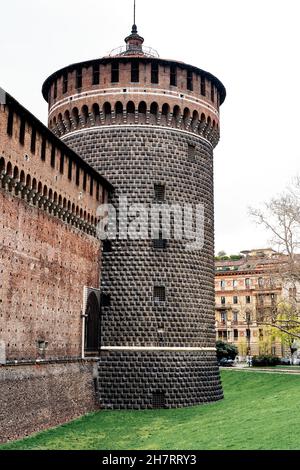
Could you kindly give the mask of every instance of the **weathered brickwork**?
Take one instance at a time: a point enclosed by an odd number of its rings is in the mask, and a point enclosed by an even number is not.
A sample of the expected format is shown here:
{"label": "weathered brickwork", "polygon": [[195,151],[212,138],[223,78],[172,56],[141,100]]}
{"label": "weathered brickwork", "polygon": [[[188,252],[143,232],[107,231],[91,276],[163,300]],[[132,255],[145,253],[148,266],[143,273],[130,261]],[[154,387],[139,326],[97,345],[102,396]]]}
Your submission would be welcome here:
{"label": "weathered brickwork", "polygon": [[[7,360],[18,360],[39,358],[80,357],[82,341],[82,321],[81,317],[84,286],[99,287],[100,247],[98,240],[58,220],[41,210],[29,205],[24,201],[0,189],[1,237],[0,266],[1,277],[0,284],[0,340],[5,342]],[[47,342],[46,350],[40,350],[39,342]]]}
{"label": "weathered brickwork", "polygon": [[0,368],[0,394],[1,398],[0,417],[0,442],[21,438],[36,432],[65,423],[86,413],[96,410],[98,406],[96,400],[95,389],[93,377],[95,373],[95,362],[79,361],[81,362],[14,366]]}
{"label": "weathered brickwork", "polygon": [[152,400],[156,394],[165,396],[163,407],[172,408],[187,406],[192,406],[222,399],[223,395],[219,377],[219,372],[214,353],[184,352],[155,352],[117,352],[101,353],[101,360],[99,370],[99,394],[102,407],[109,409],[140,409],[156,407]]}
{"label": "weathered brickwork", "polygon": [[2,102],[0,106],[0,212],[1,216],[0,261],[0,331],[1,353],[7,361],[58,358],[77,358],[82,356],[83,333],[82,322],[83,294],[84,286],[99,288],[101,253],[101,242],[95,238],[97,219],[96,210],[99,204],[105,201],[112,186],[76,154],[58,139],[39,121],[9,95],[1,90]]}

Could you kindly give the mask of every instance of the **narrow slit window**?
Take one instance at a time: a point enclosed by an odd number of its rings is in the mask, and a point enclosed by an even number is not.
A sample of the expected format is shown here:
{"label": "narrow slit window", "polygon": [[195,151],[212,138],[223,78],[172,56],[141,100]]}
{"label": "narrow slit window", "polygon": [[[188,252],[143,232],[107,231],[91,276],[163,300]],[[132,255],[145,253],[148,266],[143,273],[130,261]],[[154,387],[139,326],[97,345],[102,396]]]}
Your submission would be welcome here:
{"label": "narrow slit window", "polygon": [[13,134],[13,128],[14,118],[14,114],[12,110],[13,109],[9,109],[7,125],[7,134],[10,136],[14,135]]}
{"label": "narrow slit window", "polygon": [[64,174],[64,154],[65,153],[61,152],[60,161],[60,173],[63,174]]}
{"label": "narrow slit window", "polygon": [[51,167],[54,168],[55,166],[55,160],[56,154],[56,150],[54,145],[52,145],[51,152]]}
{"label": "narrow slit window", "polygon": [[36,150],[36,129],[32,128],[31,137],[31,152],[34,154]]}
{"label": "narrow slit window", "polygon": [[68,179],[71,180],[72,180],[72,165],[73,167],[72,163],[73,163],[71,158],[69,158],[68,173]]}
{"label": "narrow slit window", "polygon": [[131,65],[131,82],[139,82],[139,62],[137,61],[133,61]]}
{"label": "narrow slit window", "polygon": [[118,83],[119,81],[119,64],[117,63],[113,63],[111,66],[111,82],[114,83]]}
{"label": "narrow slit window", "polygon": [[177,86],[177,67],[175,66],[171,66],[170,69],[170,85],[173,86]]}
{"label": "narrow slit window", "polygon": [[66,72],[63,76],[63,94],[67,93],[68,89],[68,75]]}
{"label": "narrow slit window", "polygon": [[44,137],[42,138],[41,155],[41,160],[44,161],[46,160],[46,138]]}
{"label": "narrow slit window", "polygon": [[57,97],[57,80],[55,80],[54,85],[54,99],[58,98]]}
{"label": "narrow slit window", "polygon": [[157,62],[153,62],[151,65],[151,83],[154,84],[158,84],[159,82],[159,66]]}
{"label": "narrow slit window", "polygon": [[201,94],[202,96],[206,96],[206,81],[204,76],[201,76]]}
{"label": "narrow slit window", "polygon": [[99,85],[100,81],[100,68],[99,64],[94,64],[93,67],[93,85]]}
{"label": "narrow slit window", "polygon": [[78,68],[80,69],[77,69],[76,74],[76,87],[77,89],[82,88],[82,68]]}
{"label": "narrow slit window", "polygon": [[25,139],[25,124],[26,126],[25,118],[21,116],[20,127],[19,141],[21,145],[24,145]]}
{"label": "narrow slit window", "polygon": [[187,73],[187,88],[189,91],[193,91],[193,72],[190,70],[188,70]]}
{"label": "narrow slit window", "polygon": [[214,102],[215,100],[215,90],[214,85],[211,81],[211,101]]}
{"label": "narrow slit window", "polygon": [[76,165],[76,185],[79,186],[80,180],[80,169],[79,165]]}

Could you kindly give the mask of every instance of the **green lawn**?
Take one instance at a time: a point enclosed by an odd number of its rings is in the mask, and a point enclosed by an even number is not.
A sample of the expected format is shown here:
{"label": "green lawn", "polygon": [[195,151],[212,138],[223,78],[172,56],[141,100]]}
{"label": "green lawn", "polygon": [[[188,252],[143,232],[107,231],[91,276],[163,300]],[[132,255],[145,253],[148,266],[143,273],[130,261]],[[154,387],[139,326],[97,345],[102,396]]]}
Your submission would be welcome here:
{"label": "green lawn", "polygon": [[2,449],[47,449],[51,450],[62,449],[133,450],[131,449],[156,450],[252,449],[300,449],[300,376],[253,373],[234,371],[222,371],[222,377],[226,400],[214,404],[185,409],[169,410],[131,411],[111,411],[95,413],[63,426],[8,445],[0,447]]}

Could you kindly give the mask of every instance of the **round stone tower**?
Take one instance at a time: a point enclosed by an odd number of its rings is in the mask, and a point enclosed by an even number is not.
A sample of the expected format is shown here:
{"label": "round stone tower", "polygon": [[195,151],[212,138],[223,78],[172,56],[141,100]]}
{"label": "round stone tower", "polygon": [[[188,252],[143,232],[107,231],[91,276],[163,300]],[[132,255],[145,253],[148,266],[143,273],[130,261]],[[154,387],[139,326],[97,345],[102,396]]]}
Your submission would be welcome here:
{"label": "round stone tower", "polygon": [[125,45],[103,58],[68,66],[49,77],[43,85],[43,94],[49,105],[49,128],[112,183],[116,189],[111,202],[118,206],[120,196],[127,196],[128,206],[138,203],[148,207],[154,204],[175,205],[180,208],[187,204],[204,208],[204,243],[201,249],[188,250],[186,241],[172,237],[167,240],[161,232],[155,239],[129,240],[121,237],[104,244],[102,274],[101,336],[99,358],[99,397],[102,408],[141,408],[189,406],[221,399],[223,395],[220,381],[215,349],[214,286],[214,209],[213,186],[213,150],[219,139],[219,108],[225,99],[226,91],[221,82],[211,74],[193,66],[177,61],[161,59],[155,51],[144,46],[144,41],[134,24],[131,34],[125,39]]}

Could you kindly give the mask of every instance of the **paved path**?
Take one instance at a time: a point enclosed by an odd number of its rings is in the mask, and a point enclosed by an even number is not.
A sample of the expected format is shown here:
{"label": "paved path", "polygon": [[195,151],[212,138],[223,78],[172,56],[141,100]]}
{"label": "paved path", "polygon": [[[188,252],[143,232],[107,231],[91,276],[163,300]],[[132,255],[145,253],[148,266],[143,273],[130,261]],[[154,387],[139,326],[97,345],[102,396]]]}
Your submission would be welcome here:
{"label": "paved path", "polygon": [[232,368],[226,367],[220,367],[221,370],[231,370],[243,372],[250,372],[248,373],[255,372],[273,374],[283,374],[296,375],[300,375],[300,368],[299,366],[299,370],[284,368],[271,369],[254,367],[245,367],[237,366],[235,367],[230,367]]}

